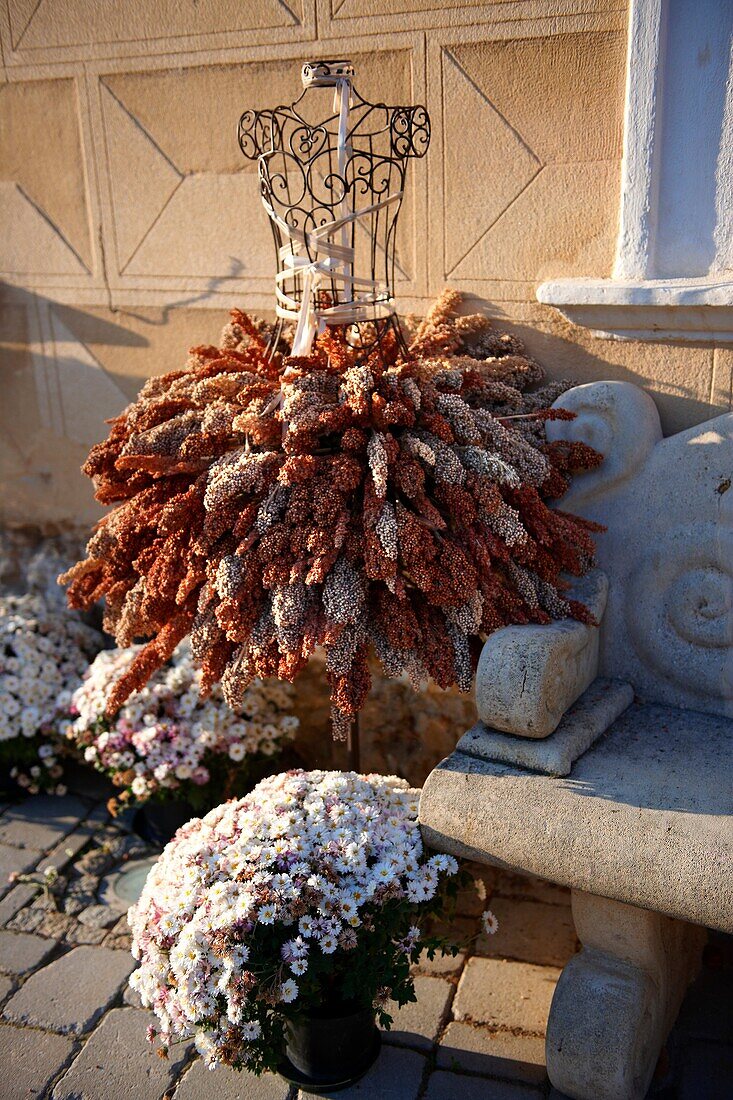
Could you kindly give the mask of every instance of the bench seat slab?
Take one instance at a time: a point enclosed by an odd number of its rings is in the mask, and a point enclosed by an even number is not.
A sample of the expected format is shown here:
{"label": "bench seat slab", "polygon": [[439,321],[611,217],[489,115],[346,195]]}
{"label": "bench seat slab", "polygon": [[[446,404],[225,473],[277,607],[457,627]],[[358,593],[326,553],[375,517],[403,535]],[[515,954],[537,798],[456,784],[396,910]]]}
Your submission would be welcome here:
{"label": "bench seat slab", "polygon": [[569,777],[553,777],[495,761],[477,759],[455,751],[429,775],[420,801],[420,818],[426,843],[437,849],[495,865],[521,870],[569,887],[731,933],[733,927],[733,722],[722,717],[655,705],[633,704],[575,764]]}

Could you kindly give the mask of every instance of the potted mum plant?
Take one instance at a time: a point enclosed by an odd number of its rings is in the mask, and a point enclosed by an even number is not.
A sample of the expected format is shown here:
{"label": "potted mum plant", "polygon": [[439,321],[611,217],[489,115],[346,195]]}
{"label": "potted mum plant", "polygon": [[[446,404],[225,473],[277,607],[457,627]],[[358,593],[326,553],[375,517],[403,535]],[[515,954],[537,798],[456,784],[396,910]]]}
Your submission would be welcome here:
{"label": "potted mum plant", "polygon": [[140,646],[99,652],[71,699],[65,735],[97,770],[107,775],[119,792],[109,803],[113,814],[129,807],[138,806],[137,827],[153,843],[165,843],[180,824],[224,798],[247,791],[272,765],[296,731],[299,721],[288,712],[293,689],[276,681],[253,681],[239,708],[232,710],[222,701],[220,688],[215,685],[207,699],[200,698],[201,672],[195,667],[189,648],[183,644],[142,689],[132,695],[112,719],[105,714],[106,699],[114,683],[124,675],[139,653]]}
{"label": "potted mum plant", "polygon": [[246,798],[226,803],[182,827],[151,871],[139,901],[129,912],[134,955],[141,963],[129,982],[158,1017],[162,1045],[191,1038],[211,1069],[219,1063],[258,1074],[272,1069],[307,1091],[325,1093],[346,1086],[365,1074],[380,1048],[376,1020],[388,1028],[390,999],[401,1005],[416,998],[409,967],[425,946],[432,955],[441,941],[420,938],[425,919],[440,913],[456,885],[457,862],[451,857],[424,852],[417,817],[419,792],[399,778],[352,773],[295,770],[262,780]]}
{"label": "potted mum plant", "polygon": [[41,594],[0,595],[0,784],[10,795],[23,789],[32,794],[42,791],[64,795],[63,767],[59,757],[58,719],[61,711],[70,700],[90,660],[103,644],[101,633],[82,622],[74,613],[52,605]]}

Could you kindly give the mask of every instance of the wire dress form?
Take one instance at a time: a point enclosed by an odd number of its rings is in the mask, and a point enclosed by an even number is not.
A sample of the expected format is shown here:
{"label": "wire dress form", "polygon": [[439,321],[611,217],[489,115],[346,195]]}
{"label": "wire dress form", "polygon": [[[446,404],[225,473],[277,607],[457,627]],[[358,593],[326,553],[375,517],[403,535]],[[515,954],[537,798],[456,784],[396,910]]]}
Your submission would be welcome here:
{"label": "wire dress form", "polygon": [[[382,348],[386,336],[391,333],[406,354],[393,297],[397,221],[403,198],[408,159],[426,155],[430,139],[430,119],[424,106],[391,106],[366,102],[353,88],[354,68],[349,61],[317,61],[302,67],[303,94],[293,104],[260,111],[248,110],[241,116],[237,135],[243,155],[258,162],[261,197],[271,225],[276,249],[277,270],[275,284],[277,324],[270,343],[270,354],[276,350],[286,322],[296,323],[291,355],[309,355],[316,334],[327,325],[343,327],[346,340],[356,351],[357,361]],[[333,89],[333,112],[317,123],[304,118],[305,97],[310,108],[315,89]]]}

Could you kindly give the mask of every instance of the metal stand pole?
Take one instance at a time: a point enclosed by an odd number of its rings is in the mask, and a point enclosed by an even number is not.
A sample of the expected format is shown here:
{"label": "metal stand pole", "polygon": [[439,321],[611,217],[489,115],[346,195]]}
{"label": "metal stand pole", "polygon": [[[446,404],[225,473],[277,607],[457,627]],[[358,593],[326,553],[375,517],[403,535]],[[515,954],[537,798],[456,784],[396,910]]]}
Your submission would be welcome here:
{"label": "metal stand pole", "polygon": [[351,725],[348,736],[347,743],[350,770],[359,773],[361,772],[360,750],[360,715],[357,713]]}

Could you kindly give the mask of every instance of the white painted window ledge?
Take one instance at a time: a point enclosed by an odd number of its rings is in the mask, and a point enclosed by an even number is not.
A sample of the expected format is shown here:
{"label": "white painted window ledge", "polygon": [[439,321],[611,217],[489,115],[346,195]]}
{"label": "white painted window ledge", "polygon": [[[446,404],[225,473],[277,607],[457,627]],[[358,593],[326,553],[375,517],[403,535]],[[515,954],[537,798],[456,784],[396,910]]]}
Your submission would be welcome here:
{"label": "white painted window ledge", "polygon": [[733,280],[709,277],[636,280],[569,278],[546,281],[537,288],[537,298],[540,302],[554,306],[572,322],[592,330],[595,335],[622,339],[645,340],[680,340],[698,342],[733,342]]}
{"label": "white painted window ledge", "polygon": [[624,140],[615,261],[610,278],[560,278],[543,282],[536,293],[539,301],[556,307],[570,320],[601,335],[624,339],[730,343],[733,339],[733,25],[732,0],[630,0]]}

